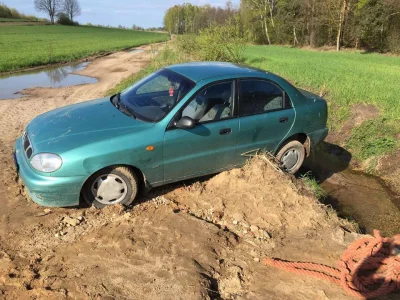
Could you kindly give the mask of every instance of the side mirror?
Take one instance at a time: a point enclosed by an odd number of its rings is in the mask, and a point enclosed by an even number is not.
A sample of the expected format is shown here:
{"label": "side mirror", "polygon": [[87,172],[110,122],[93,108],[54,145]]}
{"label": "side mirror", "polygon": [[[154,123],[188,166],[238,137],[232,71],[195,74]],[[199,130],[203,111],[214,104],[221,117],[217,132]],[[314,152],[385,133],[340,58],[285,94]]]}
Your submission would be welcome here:
{"label": "side mirror", "polygon": [[191,129],[195,127],[196,125],[196,121],[189,117],[185,116],[181,118],[175,125],[177,128],[186,129]]}

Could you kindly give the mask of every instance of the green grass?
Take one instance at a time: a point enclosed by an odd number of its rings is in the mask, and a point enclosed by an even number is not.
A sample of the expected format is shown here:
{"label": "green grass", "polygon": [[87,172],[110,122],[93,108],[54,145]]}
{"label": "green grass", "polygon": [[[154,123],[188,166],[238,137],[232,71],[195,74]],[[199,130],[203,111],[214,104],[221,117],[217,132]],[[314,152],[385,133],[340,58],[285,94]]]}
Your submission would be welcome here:
{"label": "green grass", "polygon": [[311,172],[308,172],[303,175],[302,175],[301,179],[302,179],[305,185],[309,190],[319,201],[324,202],[324,201],[327,197],[327,195],[323,188],[322,188],[313,176]]}
{"label": "green grass", "polygon": [[380,111],[380,116],[373,120],[364,123],[353,129],[350,139],[343,142],[352,152],[355,157],[362,160],[372,156],[387,153],[400,147],[400,141],[394,138],[400,131],[400,57],[388,56],[377,54],[366,54],[359,52],[327,52],[307,50],[277,46],[248,46],[245,51],[246,63],[278,74],[292,82],[297,86],[317,92],[323,90],[327,92],[326,98],[329,103],[329,123],[331,129],[336,130],[351,116],[351,108],[358,103],[375,105]]}
{"label": "green grass", "polygon": [[0,72],[13,71],[18,69],[46,64],[62,62],[67,62],[92,55],[104,53],[156,42],[166,41],[170,37],[166,34],[151,32],[134,31],[130,30],[106,28],[82,26],[61,26],[57,25],[53,26],[37,25],[39,26],[0,26]]}
{"label": "green grass", "polygon": [[0,18],[0,22],[38,22],[38,21],[26,19],[9,18]]}

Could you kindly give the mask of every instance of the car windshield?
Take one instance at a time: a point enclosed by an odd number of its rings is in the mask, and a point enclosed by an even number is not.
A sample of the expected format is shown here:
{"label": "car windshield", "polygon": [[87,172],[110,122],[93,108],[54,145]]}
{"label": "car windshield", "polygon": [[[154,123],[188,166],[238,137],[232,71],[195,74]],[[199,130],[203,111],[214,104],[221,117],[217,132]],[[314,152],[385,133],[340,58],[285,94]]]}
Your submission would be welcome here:
{"label": "car windshield", "polygon": [[166,116],[177,103],[182,100],[195,85],[195,83],[183,76],[167,69],[162,69],[141,80],[122,92],[120,96],[121,107],[130,113],[134,117],[147,122],[157,122]]}

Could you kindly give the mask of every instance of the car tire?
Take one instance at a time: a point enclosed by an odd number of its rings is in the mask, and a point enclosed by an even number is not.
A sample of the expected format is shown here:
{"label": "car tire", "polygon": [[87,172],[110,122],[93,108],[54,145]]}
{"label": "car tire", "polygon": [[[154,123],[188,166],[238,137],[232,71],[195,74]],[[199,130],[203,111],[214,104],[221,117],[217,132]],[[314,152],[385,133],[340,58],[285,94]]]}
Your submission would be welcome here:
{"label": "car tire", "polygon": [[296,140],[292,140],[281,147],[276,156],[276,158],[280,163],[280,167],[285,171],[290,174],[295,174],[299,170],[303,163],[305,159],[305,148],[303,144]]}
{"label": "car tire", "polygon": [[114,167],[108,167],[97,172],[90,177],[85,184],[82,190],[82,194],[84,201],[88,204],[100,209],[112,205],[121,204],[127,206],[133,203],[138,192],[138,180],[136,175],[130,168],[119,166]]}

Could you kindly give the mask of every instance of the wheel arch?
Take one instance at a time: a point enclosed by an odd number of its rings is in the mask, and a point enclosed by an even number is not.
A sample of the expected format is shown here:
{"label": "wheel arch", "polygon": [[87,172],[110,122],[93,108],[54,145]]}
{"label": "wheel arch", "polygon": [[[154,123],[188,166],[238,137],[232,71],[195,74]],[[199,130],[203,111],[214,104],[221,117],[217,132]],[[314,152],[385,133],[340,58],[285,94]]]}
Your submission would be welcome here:
{"label": "wheel arch", "polygon": [[309,137],[304,133],[298,133],[294,134],[282,141],[276,149],[275,153],[274,154],[276,155],[282,147],[291,141],[296,140],[303,144],[304,147],[306,152],[306,157],[308,157],[310,155],[311,151],[311,142]]}

